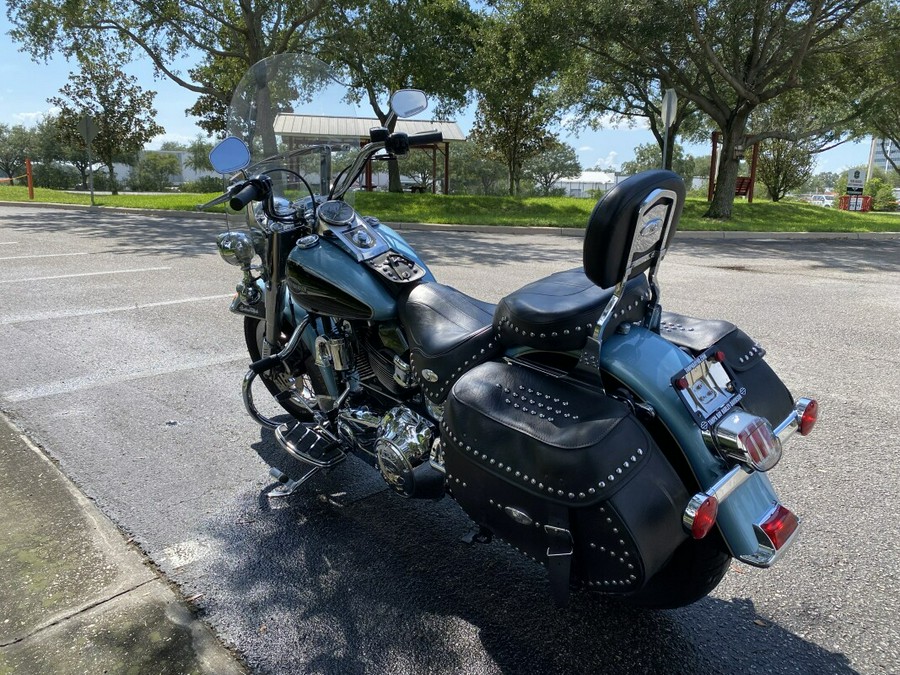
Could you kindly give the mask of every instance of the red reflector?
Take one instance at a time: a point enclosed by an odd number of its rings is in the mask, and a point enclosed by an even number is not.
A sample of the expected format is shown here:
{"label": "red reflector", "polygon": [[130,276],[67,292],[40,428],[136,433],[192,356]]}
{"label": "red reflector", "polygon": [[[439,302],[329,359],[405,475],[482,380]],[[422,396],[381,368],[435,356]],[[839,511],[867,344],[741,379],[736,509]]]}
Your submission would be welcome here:
{"label": "red reflector", "polygon": [[798,427],[799,433],[803,436],[809,434],[815,425],[817,420],[818,410],[818,405],[817,401],[813,399],[806,406],[801,416]]}
{"label": "red reflector", "polygon": [[691,528],[691,535],[696,539],[701,539],[707,535],[714,525],[716,521],[718,506],[718,502],[715,498],[710,496],[705,499],[696,510]]}
{"label": "red reflector", "polygon": [[714,360],[718,361],[719,362],[724,362],[726,358],[724,351],[719,350],[715,352],[713,356]]}
{"label": "red reflector", "polygon": [[684,376],[675,381],[675,386],[680,390],[687,389],[689,385],[688,381]]}
{"label": "red reflector", "polygon": [[760,526],[771,541],[776,551],[779,550],[796,530],[799,524],[798,518],[787,508],[779,504],[771,515]]}

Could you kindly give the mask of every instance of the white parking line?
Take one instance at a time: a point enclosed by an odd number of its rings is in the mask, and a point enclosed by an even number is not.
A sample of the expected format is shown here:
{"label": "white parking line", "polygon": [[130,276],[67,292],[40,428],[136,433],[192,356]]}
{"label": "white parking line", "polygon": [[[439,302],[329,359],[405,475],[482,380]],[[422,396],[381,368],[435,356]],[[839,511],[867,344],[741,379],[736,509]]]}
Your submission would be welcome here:
{"label": "white parking line", "polygon": [[234,297],[234,293],[229,294],[193,297],[184,299],[106,308],[101,308],[45,312],[29,315],[0,317],[0,325],[5,325],[72,318],[112,313],[138,310],[203,301],[229,299]]}
{"label": "white parking line", "polygon": [[0,394],[0,398],[10,403],[15,403],[105,386],[196,369],[208,368],[241,361],[249,363],[249,355],[245,352],[220,356],[216,356],[187,362],[182,359],[173,359],[173,364],[163,364],[141,371],[128,371],[108,376],[104,376],[97,372],[84,376],[5,391]]}
{"label": "white parking line", "polygon": [[9,241],[5,242],[0,242],[0,245],[15,245],[19,243],[18,241]]}
{"label": "white parking line", "polygon": [[89,252],[74,252],[70,253],[48,254],[41,254],[5,257],[0,258],[0,261],[19,260],[25,259],[46,258],[60,257],[89,255]]}
{"label": "white parking line", "polygon": [[151,268],[145,268],[125,270],[119,270],[102,272],[80,273],[42,277],[37,277],[22,279],[0,280],[0,283],[23,283],[81,277],[105,275],[118,274],[171,270],[171,267],[153,267]]}

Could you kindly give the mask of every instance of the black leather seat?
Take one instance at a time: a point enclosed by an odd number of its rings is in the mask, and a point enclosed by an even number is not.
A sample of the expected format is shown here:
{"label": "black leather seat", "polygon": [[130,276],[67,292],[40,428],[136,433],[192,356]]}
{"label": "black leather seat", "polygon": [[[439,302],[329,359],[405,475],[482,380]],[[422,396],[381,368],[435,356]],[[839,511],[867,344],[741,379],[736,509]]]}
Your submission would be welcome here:
{"label": "black leather seat", "polygon": [[661,311],[660,335],[667,340],[672,343],[696,353],[701,352],[718,342],[736,329],[735,324],[722,320],[710,320],[700,319],[667,311]]}
{"label": "black leather seat", "polygon": [[495,336],[492,322],[495,306],[472,298],[451,287],[436,283],[418,284],[400,304],[400,315],[409,334],[412,366],[415,375],[429,399],[437,403],[442,402],[452,386],[465,371],[499,354],[501,347]]}
{"label": "black leather seat", "polygon": [[[565,351],[582,349],[613,293],[613,288],[599,288],[585,274],[583,267],[554,274],[526,285],[502,299],[494,312],[493,323],[503,346],[526,346],[534,348]],[[620,323],[639,321],[643,318],[646,304],[650,297],[649,285],[644,275],[637,275],[626,283],[625,290],[606,332],[611,333]]]}

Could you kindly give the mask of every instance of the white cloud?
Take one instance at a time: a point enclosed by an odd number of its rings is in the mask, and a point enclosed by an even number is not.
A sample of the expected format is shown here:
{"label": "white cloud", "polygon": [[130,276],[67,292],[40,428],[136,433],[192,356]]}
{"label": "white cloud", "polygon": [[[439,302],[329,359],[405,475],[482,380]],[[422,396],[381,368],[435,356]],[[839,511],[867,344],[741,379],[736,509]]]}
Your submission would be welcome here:
{"label": "white cloud", "polygon": [[12,118],[15,124],[21,124],[29,127],[35,125],[48,115],[58,113],[60,109],[53,107],[48,110],[33,112],[27,112],[13,113]]}
{"label": "white cloud", "polygon": [[593,168],[601,170],[612,169],[617,168],[617,163],[616,161],[619,153],[615,151],[610,151],[606,157],[598,159]]}
{"label": "white cloud", "polygon": [[579,152],[588,152],[593,151],[594,147],[587,145],[582,145],[584,146],[580,146],[577,150]]}
{"label": "white cloud", "polygon": [[158,150],[164,142],[175,142],[185,145],[189,145],[197,135],[189,135],[173,133],[167,133],[154,137],[145,148],[149,150]]}

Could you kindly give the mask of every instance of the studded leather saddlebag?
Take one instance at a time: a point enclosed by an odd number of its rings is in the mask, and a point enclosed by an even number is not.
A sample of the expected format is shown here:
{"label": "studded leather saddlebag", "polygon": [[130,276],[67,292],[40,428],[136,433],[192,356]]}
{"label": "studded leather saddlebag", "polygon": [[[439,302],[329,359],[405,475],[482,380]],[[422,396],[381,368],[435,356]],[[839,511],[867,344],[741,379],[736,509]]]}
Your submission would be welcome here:
{"label": "studded leather saddlebag", "polygon": [[549,568],[552,594],[559,605],[566,602],[570,582],[611,593],[626,593],[637,590],[662,567],[686,536],[680,519],[690,497],[673,468],[626,405],[588,387],[507,363],[487,362],[468,372],[454,385],[444,410],[442,439],[448,489],[471,518],[531,558]]}

